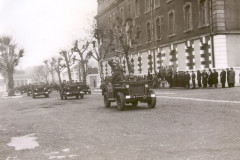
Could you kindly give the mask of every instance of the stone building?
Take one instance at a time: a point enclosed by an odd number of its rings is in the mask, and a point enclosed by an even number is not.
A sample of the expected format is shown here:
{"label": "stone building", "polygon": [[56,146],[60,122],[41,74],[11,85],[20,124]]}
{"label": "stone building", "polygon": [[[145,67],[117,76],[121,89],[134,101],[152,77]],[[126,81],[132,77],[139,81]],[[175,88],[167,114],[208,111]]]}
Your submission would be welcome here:
{"label": "stone building", "polygon": [[[134,65],[135,74],[146,74],[150,68],[152,73],[158,70],[161,66],[172,66],[176,71],[187,70],[193,70],[209,68],[214,68],[239,67],[240,65],[240,16],[240,1],[238,0],[98,0],[98,13],[96,17],[98,30],[106,30],[113,28],[112,23],[117,16],[122,18],[124,23],[129,18],[133,20],[133,28],[140,33],[136,43],[131,50],[131,61]],[[109,65],[104,64],[104,71],[105,75],[111,74]],[[123,66],[125,64],[124,58],[122,59]]]}

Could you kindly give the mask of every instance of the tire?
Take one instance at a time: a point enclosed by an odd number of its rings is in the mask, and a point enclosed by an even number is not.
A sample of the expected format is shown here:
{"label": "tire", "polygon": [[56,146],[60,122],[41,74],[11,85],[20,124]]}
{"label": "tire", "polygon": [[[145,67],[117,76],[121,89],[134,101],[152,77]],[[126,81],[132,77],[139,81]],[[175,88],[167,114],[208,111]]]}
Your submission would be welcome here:
{"label": "tire", "polygon": [[32,96],[34,100],[36,97],[35,95]]}
{"label": "tire", "polygon": [[48,94],[44,96],[47,98],[49,98],[49,94]]}
{"label": "tire", "polygon": [[[155,108],[156,104],[156,97],[150,97],[147,103],[149,108]],[[155,92],[151,90],[151,91],[148,92],[151,94],[155,94]]]}
{"label": "tire", "polygon": [[61,93],[60,96],[61,100],[63,100],[63,95]]}
{"label": "tire", "polygon": [[65,100],[69,99],[68,98],[66,94],[64,96]]}
{"label": "tire", "polygon": [[136,101],[133,101],[132,103],[132,107],[137,107],[138,103],[137,99]]}
{"label": "tire", "polygon": [[79,95],[76,95],[76,99],[79,99]]}
{"label": "tire", "polygon": [[91,94],[91,91],[87,92],[90,94]]}
{"label": "tire", "polygon": [[112,102],[108,101],[106,94],[104,96],[104,107],[106,108],[110,108],[111,107],[111,103]]}
{"label": "tire", "polygon": [[125,98],[124,94],[120,92],[120,93],[117,94],[117,106],[120,111],[123,111],[125,107]]}

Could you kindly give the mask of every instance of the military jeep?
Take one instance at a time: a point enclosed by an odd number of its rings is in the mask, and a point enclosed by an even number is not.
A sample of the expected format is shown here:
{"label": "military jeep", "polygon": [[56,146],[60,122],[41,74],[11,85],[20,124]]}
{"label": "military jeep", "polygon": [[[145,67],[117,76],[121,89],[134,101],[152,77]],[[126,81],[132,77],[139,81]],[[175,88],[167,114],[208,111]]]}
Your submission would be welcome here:
{"label": "military jeep", "polygon": [[109,84],[104,86],[107,88],[103,88],[104,104],[105,107],[108,108],[111,106],[111,102],[117,102],[117,106],[119,110],[124,110],[126,104],[133,104],[131,105],[135,107],[139,104],[137,103],[140,102],[147,103],[148,107],[151,108],[155,108],[156,104],[156,95],[154,91],[149,89],[149,85],[150,81],[125,81],[127,82],[122,82],[114,84],[108,83]]}
{"label": "military jeep", "polygon": [[76,96],[76,99],[79,99],[79,96],[82,100],[84,98],[84,94],[82,90],[81,86],[75,84],[71,84],[67,85],[68,84],[64,85],[59,89],[59,91],[61,100],[65,99],[66,100],[69,98],[67,97],[71,97]]}
{"label": "military jeep", "polygon": [[49,96],[50,92],[48,87],[46,86],[34,86],[33,88],[32,86],[32,90],[31,94],[32,92],[32,97],[35,98],[38,96],[46,96],[44,97],[49,98]]}

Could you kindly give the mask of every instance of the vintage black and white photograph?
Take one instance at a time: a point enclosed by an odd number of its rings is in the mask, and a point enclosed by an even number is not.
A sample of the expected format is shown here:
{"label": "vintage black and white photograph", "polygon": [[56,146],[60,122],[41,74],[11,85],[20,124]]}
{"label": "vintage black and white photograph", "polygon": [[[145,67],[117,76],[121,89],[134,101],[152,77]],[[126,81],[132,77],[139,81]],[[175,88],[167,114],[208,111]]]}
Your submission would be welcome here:
{"label": "vintage black and white photograph", "polygon": [[240,160],[240,0],[0,0],[0,160]]}

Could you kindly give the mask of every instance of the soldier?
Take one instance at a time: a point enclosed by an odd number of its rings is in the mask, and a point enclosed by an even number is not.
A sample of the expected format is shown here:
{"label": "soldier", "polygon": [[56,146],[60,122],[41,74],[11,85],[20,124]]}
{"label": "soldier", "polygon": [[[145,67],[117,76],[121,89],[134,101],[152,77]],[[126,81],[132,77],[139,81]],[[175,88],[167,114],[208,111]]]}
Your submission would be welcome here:
{"label": "soldier", "polygon": [[190,88],[190,83],[191,77],[188,71],[186,73],[186,84],[187,88]]}
{"label": "soldier", "polygon": [[219,87],[218,86],[218,73],[215,68],[213,71],[213,83],[215,88]]}
{"label": "soldier", "polygon": [[197,88],[196,87],[195,81],[196,77],[196,73],[195,75],[194,71],[192,71],[192,79],[193,89]]}
{"label": "soldier", "polygon": [[230,76],[230,72],[229,68],[225,69],[227,70],[227,80],[228,88],[230,88],[229,78]]}
{"label": "soldier", "polygon": [[229,83],[230,87],[234,87],[235,85],[235,70],[234,72],[233,68],[230,69],[229,78]]}
{"label": "soldier", "polygon": [[222,85],[222,88],[225,88],[226,78],[226,72],[223,68],[222,71],[220,74],[221,81]]}
{"label": "soldier", "polygon": [[108,63],[110,66],[112,70],[112,83],[115,83],[122,82],[124,77],[123,71],[124,72],[122,67],[120,66],[119,62],[116,61],[118,60],[113,60],[113,59],[109,61],[108,62]]}
{"label": "soldier", "polygon": [[205,69],[204,69],[202,73],[202,80],[203,88],[206,88],[207,87],[208,79],[208,75]]}
{"label": "soldier", "polygon": [[209,69],[208,81],[209,87],[213,87],[213,74],[211,69]]}
{"label": "soldier", "polygon": [[197,72],[197,78],[198,84],[198,88],[201,88],[202,86],[202,75],[200,71],[198,69]]}

